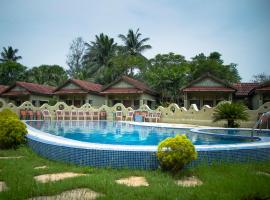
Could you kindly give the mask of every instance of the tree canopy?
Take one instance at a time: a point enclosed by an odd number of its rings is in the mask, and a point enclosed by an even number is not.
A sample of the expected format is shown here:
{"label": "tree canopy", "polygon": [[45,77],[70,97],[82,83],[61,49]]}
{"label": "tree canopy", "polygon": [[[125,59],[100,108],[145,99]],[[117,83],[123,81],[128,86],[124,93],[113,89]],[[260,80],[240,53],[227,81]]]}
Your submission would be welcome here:
{"label": "tree canopy", "polygon": [[193,57],[191,61],[190,62],[191,72],[189,77],[189,81],[196,79],[206,72],[208,72],[213,75],[218,77],[218,78],[226,80],[233,83],[238,82],[242,79],[240,77],[237,69],[237,65],[233,63],[228,64],[228,65],[224,64],[222,59],[221,58],[221,54],[217,52],[213,52],[208,56],[206,56],[202,53]]}
{"label": "tree canopy", "polygon": [[57,65],[40,65],[42,66],[34,67],[31,69],[27,70],[27,81],[35,83],[48,85],[53,86],[59,86],[65,82],[68,78],[66,71],[61,66]]}
{"label": "tree canopy", "polygon": [[85,73],[84,75],[85,70],[83,70],[83,58],[85,51],[85,43],[81,37],[76,37],[72,42],[69,49],[69,53],[68,53],[66,62],[69,68],[67,71],[68,75],[73,78],[80,79],[84,79],[85,77]]}
{"label": "tree canopy", "polygon": [[10,46],[8,46],[8,48],[3,47],[3,51],[1,53],[1,57],[0,61],[4,62],[11,61],[18,62],[16,61],[23,58],[20,56],[16,56],[17,52],[18,54],[18,49],[14,49]]}
{"label": "tree canopy", "polygon": [[13,61],[7,61],[3,63],[0,63],[0,84],[8,85],[12,85],[13,84],[17,81],[24,81],[26,78],[26,70],[27,68],[19,63],[17,63]]}

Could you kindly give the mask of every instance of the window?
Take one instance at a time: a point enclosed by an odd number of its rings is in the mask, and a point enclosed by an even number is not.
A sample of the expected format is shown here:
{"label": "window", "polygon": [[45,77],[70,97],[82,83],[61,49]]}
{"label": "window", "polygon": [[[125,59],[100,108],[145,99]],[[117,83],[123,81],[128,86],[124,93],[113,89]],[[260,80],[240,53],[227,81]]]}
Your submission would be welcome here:
{"label": "window", "polygon": [[119,100],[112,100],[113,105],[118,104],[116,103],[121,103],[121,101]]}
{"label": "window", "polygon": [[15,102],[16,106],[20,106],[22,102],[19,100],[18,100]]}
{"label": "window", "polygon": [[134,100],[134,109],[138,109],[140,105],[140,101],[138,100]]}
{"label": "window", "polygon": [[65,100],[66,104],[70,106],[72,105],[72,100]]}
{"label": "window", "polygon": [[33,106],[37,106],[37,101],[36,100],[32,100],[32,104]]}
{"label": "window", "polygon": [[88,102],[91,106],[93,102],[92,100],[88,100]]}
{"label": "window", "polygon": [[149,101],[148,99],[147,104],[150,109],[152,105],[152,101]]}
{"label": "window", "polygon": [[79,107],[81,106],[81,100],[74,100],[74,106]]}

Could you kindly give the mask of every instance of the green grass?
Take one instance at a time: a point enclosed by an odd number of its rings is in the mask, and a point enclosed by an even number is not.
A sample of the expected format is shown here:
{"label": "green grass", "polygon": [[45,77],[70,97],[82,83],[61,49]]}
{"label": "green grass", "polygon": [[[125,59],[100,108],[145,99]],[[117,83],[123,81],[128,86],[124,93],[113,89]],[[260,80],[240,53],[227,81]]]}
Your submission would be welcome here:
{"label": "green grass", "polygon": [[[24,156],[24,158],[8,160],[0,160],[0,181],[5,181],[10,190],[0,193],[0,199],[15,200],[25,199],[36,196],[45,195],[54,195],[70,189],[86,187],[105,195],[97,199],[126,199],[131,200],[144,199],[163,200],[167,199],[172,200],[193,200],[197,199],[208,200],[234,200],[262,198],[270,197],[270,176],[258,175],[255,172],[260,171],[270,173],[270,162],[246,164],[225,164],[213,166],[202,166],[195,168],[183,170],[174,176],[159,170],[151,171],[120,169],[122,170],[87,167],[83,167],[50,161],[38,156],[27,147],[24,146],[16,150],[0,150],[0,156]],[[69,171],[89,174],[86,176],[73,178],[46,184],[34,182],[33,176],[48,173],[63,172]],[[150,186],[134,188],[116,184],[115,179],[134,175],[145,176]],[[203,185],[192,188],[184,188],[176,185],[174,181],[179,178],[188,175],[194,175],[198,177],[203,181]],[[32,168],[43,165],[48,165],[48,169],[35,170]]]}

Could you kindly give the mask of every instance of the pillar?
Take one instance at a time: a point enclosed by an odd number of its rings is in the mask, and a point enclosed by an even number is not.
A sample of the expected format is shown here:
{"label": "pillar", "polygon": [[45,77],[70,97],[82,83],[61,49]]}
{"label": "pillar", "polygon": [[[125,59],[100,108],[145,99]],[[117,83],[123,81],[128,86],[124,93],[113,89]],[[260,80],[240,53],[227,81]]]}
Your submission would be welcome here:
{"label": "pillar", "polygon": [[184,106],[187,110],[188,108],[188,104],[187,93],[185,91],[184,96]]}

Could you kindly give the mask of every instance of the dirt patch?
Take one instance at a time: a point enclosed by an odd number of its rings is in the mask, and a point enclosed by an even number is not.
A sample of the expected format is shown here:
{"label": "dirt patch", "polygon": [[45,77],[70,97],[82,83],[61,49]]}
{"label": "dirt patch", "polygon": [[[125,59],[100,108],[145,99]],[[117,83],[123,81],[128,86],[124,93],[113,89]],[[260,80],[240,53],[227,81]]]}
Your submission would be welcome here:
{"label": "dirt patch", "polygon": [[41,196],[28,199],[29,200],[93,200],[97,198],[98,197],[103,196],[103,194],[98,193],[87,188],[80,188],[82,189],[77,189],[66,191],[58,195],[52,196]]}
{"label": "dirt patch", "polygon": [[18,159],[24,157],[22,156],[12,156],[8,157],[0,157],[0,159],[4,160],[5,159]]}
{"label": "dirt patch", "polygon": [[255,173],[258,175],[262,175],[270,177],[270,173],[259,171]]}
{"label": "dirt patch", "polygon": [[66,173],[61,173],[49,174],[45,174],[37,176],[34,177],[35,180],[42,183],[51,182],[61,180],[68,178],[72,178],[74,177],[87,175],[85,174],[75,173],[71,172],[64,172]]}
{"label": "dirt patch", "polygon": [[180,180],[177,180],[176,183],[177,185],[185,187],[193,187],[202,185],[202,181],[200,180],[196,177],[192,176],[193,177],[185,177]]}
{"label": "dirt patch", "polygon": [[35,169],[44,169],[48,168],[48,167],[44,165],[45,166],[39,166],[33,168]]}
{"label": "dirt patch", "polygon": [[5,183],[6,182],[0,181],[0,192],[4,191],[8,189]]}
{"label": "dirt patch", "polygon": [[131,176],[131,177],[120,179],[115,181],[119,184],[123,184],[129,186],[135,187],[144,186],[149,186],[148,182],[146,181],[145,177],[141,177]]}

